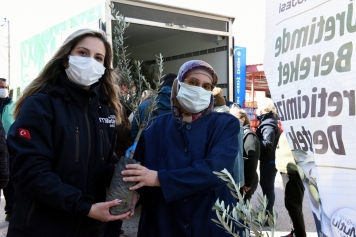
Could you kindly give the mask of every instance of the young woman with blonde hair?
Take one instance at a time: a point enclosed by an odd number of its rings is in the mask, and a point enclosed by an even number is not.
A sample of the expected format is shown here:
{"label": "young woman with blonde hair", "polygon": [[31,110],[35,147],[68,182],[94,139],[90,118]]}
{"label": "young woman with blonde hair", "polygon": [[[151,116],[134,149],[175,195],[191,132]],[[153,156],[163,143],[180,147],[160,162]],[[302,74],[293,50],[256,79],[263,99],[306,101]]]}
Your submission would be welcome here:
{"label": "young woman with blonde hair", "polygon": [[106,39],[105,33],[89,29],[81,29],[70,35],[48,63],[38,77],[32,81],[16,104],[14,115],[16,119],[9,132],[8,141],[10,152],[15,157],[12,169],[16,190],[16,203],[9,223],[8,236],[101,236],[104,222],[123,219],[133,214],[129,212],[115,217],[109,213],[109,207],[120,204],[120,199],[105,203],[106,188],[109,184],[117,159],[113,152],[116,138],[116,124],[121,123],[120,110],[120,104],[117,98],[118,94],[118,88],[115,83],[115,75],[111,66],[112,54],[110,45]]}

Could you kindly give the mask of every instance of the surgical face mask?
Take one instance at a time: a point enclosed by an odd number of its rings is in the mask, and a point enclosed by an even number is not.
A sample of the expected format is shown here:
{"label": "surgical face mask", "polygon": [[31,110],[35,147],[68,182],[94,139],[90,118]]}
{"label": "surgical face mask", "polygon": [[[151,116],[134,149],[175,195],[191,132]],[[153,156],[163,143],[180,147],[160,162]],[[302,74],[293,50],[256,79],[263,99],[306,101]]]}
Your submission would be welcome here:
{"label": "surgical face mask", "polygon": [[191,113],[197,113],[202,111],[208,107],[210,103],[212,92],[206,90],[199,86],[193,86],[183,83],[179,82],[180,88],[176,97],[182,107],[187,111]]}
{"label": "surgical face mask", "polygon": [[99,80],[104,73],[105,71],[105,67],[97,61],[94,59],[90,57],[72,56],[70,54],[69,59],[69,67],[65,70],[68,78],[73,82],[82,86],[89,86],[99,81]]}
{"label": "surgical face mask", "polygon": [[8,97],[8,90],[4,88],[0,88],[0,98],[4,98]]}

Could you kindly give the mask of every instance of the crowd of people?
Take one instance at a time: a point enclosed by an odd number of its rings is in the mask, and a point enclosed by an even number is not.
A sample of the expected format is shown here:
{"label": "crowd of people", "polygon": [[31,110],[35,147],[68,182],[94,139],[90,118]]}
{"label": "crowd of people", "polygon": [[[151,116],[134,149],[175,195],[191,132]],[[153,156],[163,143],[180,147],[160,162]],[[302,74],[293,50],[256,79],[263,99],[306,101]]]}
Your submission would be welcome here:
{"label": "crowd of people", "polygon": [[[212,172],[227,169],[239,185],[245,200],[250,200],[259,183],[268,200],[268,212],[273,213],[274,199],[274,182],[277,171],[275,161],[281,130],[278,125],[278,117],[272,100],[268,98],[259,101],[256,113],[260,122],[256,132],[252,132],[246,111],[238,105],[227,106],[221,89],[217,87],[218,76],[212,66],[201,60],[186,61],[176,73],[169,73],[163,79],[157,98],[158,102],[151,118],[147,117],[147,109],[154,96],[147,90],[137,110],[132,112],[132,121],[118,99],[118,93],[129,93],[130,89],[117,83],[118,76],[112,66],[112,51],[104,32],[82,28],[70,35],[35,79],[27,86],[19,100],[14,105],[8,94],[8,86],[5,79],[0,79],[0,185],[3,189],[6,201],[5,210],[9,224],[7,236],[120,236],[122,222],[134,215],[136,205],[142,206],[137,236],[231,236],[210,220],[217,217],[212,207],[218,198],[228,205],[237,203],[225,183]],[[106,201],[106,193],[118,159],[125,159],[125,150],[133,144],[138,133],[139,121],[145,121],[147,125],[136,144],[134,159],[140,163],[127,165],[122,172],[124,182],[135,182],[129,189],[135,192],[130,211],[119,215],[111,215],[110,207],[121,204],[121,200]],[[302,225],[294,225],[294,219],[300,218],[300,214],[292,219],[296,236],[303,236]],[[296,173],[286,174],[302,189]],[[242,234],[242,229],[235,224],[234,228]],[[259,161],[260,177],[256,174]],[[292,180],[287,189],[292,190]],[[289,202],[287,209],[294,204]]]}

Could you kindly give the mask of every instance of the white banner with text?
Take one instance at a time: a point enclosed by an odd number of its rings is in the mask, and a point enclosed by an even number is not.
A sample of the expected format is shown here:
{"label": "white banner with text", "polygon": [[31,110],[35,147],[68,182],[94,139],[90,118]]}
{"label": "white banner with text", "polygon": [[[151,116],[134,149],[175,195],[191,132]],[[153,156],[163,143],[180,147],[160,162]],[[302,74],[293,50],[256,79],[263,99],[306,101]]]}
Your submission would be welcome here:
{"label": "white banner with text", "polygon": [[290,145],[297,163],[304,172],[303,180],[313,213],[318,231],[326,236],[356,236],[356,118],[355,114],[356,104],[355,96],[356,84],[356,56],[354,50],[356,46],[356,4],[351,0],[294,0],[286,1],[268,0],[266,4],[266,36],[264,68],[272,98],[275,104]]}

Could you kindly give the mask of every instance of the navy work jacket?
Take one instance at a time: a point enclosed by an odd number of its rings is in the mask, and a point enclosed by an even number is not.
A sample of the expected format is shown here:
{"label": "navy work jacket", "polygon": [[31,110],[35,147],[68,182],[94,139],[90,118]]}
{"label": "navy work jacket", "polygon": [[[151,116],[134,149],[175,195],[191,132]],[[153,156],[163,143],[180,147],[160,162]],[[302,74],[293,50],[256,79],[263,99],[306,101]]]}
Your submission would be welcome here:
{"label": "navy work jacket", "polygon": [[16,191],[16,201],[9,225],[8,236],[94,236],[101,231],[103,223],[87,217],[93,203],[105,201],[106,193],[106,188],[109,184],[111,175],[114,165],[112,159],[116,136],[115,119],[115,112],[107,105],[107,97],[100,93],[99,83],[93,85],[89,91],[76,87],[63,73],[57,80],[55,84],[49,85],[39,92],[27,98],[22,105],[19,116],[11,127],[8,137],[8,143],[14,159],[12,170]]}
{"label": "navy work jacket", "polygon": [[238,137],[240,126],[238,119],[230,114],[213,112],[191,123],[183,124],[173,118],[172,114],[165,114],[151,120],[139,141],[134,158],[141,161],[143,165],[149,169],[158,171],[158,176],[160,183],[160,187],[143,187],[140,191],[143,204],[141,218],[138,233],[138,237],[195,236],[231,236],[221,229],[210,219],[217,218],[212,208],[217,199],[224,200],[226,205],[236,202],[225,182],[218,178],[212,171],[220,171],[225,168],[233,175],[233,169],[238,151]]}

